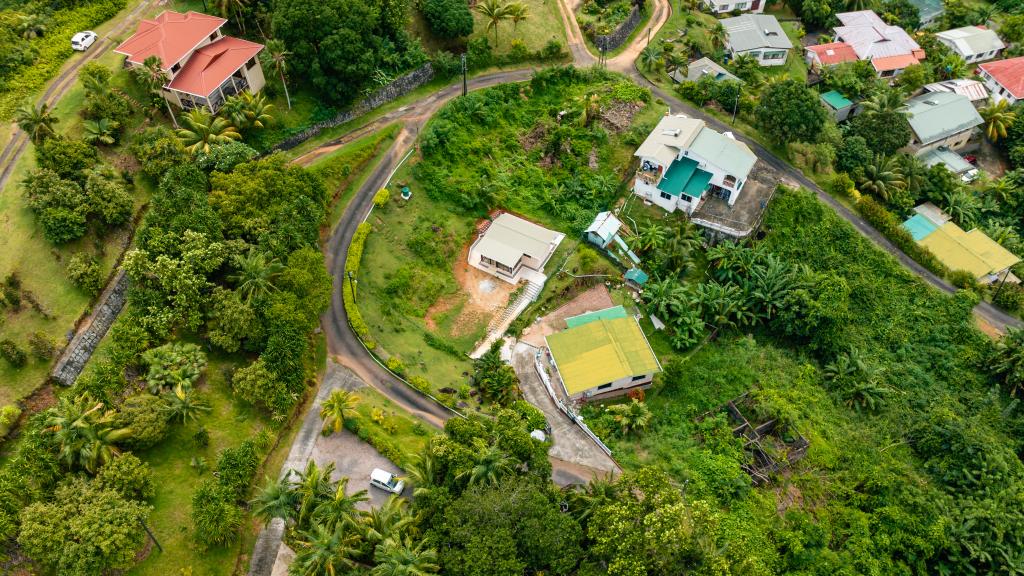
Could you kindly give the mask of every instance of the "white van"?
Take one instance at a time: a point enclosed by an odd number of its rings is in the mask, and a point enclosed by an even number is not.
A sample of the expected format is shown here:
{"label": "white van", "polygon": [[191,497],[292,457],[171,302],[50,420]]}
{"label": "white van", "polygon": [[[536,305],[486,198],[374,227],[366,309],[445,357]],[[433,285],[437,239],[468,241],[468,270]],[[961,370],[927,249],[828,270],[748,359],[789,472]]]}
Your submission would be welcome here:
{"label": "white van", "polygon": [[371,472],[370,485],[400,496],[404,489],[404,481],[399,480],[397,476],[381,469],[376,468]]}

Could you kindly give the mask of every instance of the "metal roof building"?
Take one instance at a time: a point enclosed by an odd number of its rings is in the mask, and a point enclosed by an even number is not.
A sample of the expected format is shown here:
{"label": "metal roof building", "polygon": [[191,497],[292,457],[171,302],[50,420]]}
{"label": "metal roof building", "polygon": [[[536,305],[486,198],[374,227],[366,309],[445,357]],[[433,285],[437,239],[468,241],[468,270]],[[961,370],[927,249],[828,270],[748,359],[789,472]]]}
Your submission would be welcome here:
{"label": "metal roof building", "polygon": [[954,223],[934,205],[927,203],[915,208],[916,214],[903,223],[903,227],[908,231],[917,243],[927,248],[948,268],[953,271],[966,270],[980,280],[993,277],[1020,262],[1020,258],[1004,248],[981,231],[976,229],[966,232]]}
{"label": "metal roof building", "polygon": [[621,380],[647,376],[661,371],[661,366],[636,320],[613,308],[566,320],[571,327],[563,331],[546,337],[547,344],[557,370],[567,393],[572,396]]}
{"label": "metal roof building", "polygon": [[924,145],[933,143],[983,124],[983,120],[969,98],[958,94],[945,92],[924,93],[907,101],[905,109],[908,115],[908,120],[919,141]]}
{"label": "metal roof building", "polygon": [[734,51],[739,52],[766,48],[787,50],[793,48],[793,45],[775,16],[760,14],[744,14],[736,17],[723,19],[720,22],[726,33],[728,46]]}

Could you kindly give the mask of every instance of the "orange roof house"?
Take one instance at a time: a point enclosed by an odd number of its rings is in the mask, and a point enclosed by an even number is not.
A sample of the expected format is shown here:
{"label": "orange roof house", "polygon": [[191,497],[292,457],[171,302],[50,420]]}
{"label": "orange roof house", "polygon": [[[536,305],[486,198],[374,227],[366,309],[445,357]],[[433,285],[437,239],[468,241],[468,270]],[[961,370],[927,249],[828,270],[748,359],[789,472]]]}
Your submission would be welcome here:
{"label": "orange roof house", "polygon": [[807,60],[814,68],[819,68],[823,66],[831,66],[839,64],[858,60],[858,56],[852,46],[844,42],[834,42],[825,44],[806,46]]}
{"label": "orange roof house", "polygon": [[167,10],[153,19],[143,20],[134,34],[115,49],[115,53],[125,55],[125,66],[142,66],[146,59],[154,56],[160,59],[161,67],[169,76],[171,80],[160,90],[165,99],[185,109],[205,107],[215,114],[227,97],[245,90],[255,93],[264,86],[265,80],[257,56],[264,45],[224,35],[220,30],[228,20],[192,11],[183,14]]}

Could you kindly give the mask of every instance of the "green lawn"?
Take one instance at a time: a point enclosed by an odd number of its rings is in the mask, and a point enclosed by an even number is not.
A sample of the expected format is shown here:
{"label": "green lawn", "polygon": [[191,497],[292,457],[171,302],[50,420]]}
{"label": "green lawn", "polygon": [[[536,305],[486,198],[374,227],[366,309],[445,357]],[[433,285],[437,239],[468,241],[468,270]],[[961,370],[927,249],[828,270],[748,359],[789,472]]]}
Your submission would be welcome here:
{"label": "green lawn", "polygon": [[[472,218],[453,214],[444,207],[430,200],[416,181],[409,178],[409,164],[399,170],[392,182],[392,199],[385,208],[374,210],[369,219],[374,229],[366,241],[359,279],[358,304],[373,337],[385,354],[399,356],[408,370],[408,375],[426,377],[435,391],[447,387],[458,389],[468,381],[462,374],[472,370],[468,357],[460,358],[426,345],[423,337],[428,328],[424,318],[426,309],[442,296],[457,298],[456,303],[447,313],[435,318],[436,326],[433,333],[468,354],[486,327],[486,319],[455,330],[453,324],[465,301],[454,276],[452,264],[443,267],[426,265],[407,245],[418,220],[442,227],[451,239],[448,245],[458,251],[471,238],[474,222]],[[399,196],[397,183],[407,183],[414,194],[406,203]],[[395,278],[396,274],[410,272],[415,269],[415,283],[410,286]]]}
{"label": "green lawn", "polygon": [[474,11],[474,30],[469,39],[486,36],[495,54],[504,54],[510,51],[514,42],[519,41],[531,52],[541,50],[551,40],[559,41],[564,50],[567,43],[561,15],[557,4],[559,0],[520,0],[528,9],[529,17],[514,28],[512,21],[505,21],[498,25],[496,42],[494,29],[487,30],[488,23],[482,15]]}
{"label": "green lawn", "polygon": [[[388,446],[396,450],[399,457],[394,462],[402,468],[414,461],[432,436],[437,433],[437,429],[420,421],[372,387],[364,387],[355,392],[359,399],[354,419],[359,429],[358,434],[380,450],[382,445]],[[390,448],[384,448],[384,453]]]}

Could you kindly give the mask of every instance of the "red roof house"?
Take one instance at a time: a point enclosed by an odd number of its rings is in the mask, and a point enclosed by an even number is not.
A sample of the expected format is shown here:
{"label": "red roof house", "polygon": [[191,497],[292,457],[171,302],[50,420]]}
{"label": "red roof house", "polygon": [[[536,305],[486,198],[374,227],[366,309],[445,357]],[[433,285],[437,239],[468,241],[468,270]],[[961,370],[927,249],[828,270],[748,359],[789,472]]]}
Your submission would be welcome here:
{"label": "red roof house", "polygon": [[1012,105],[1019,101],[1024,100],[1024,57],[1019,57],[985,63],[980,65],[981,75],[995,100],[1006,100]]}
{"label": "red roof house", "polygon": [[830,66],[858,60],[858,56],[852,46],[844,42],[833,42],[825,44],[815,45],[806,47],[807,57],[808,62],[812,67],[817,68],[824,66]]}
{"label": "red roof house", "polygon": [[141,66],[148,57],[157,56],[160,60],[162,69],[169,74],[170,80],[163,88],[162,95],[172,103],[184,108],[205,107],[215,113],[226,98],[245,90],[255,93],[263,87],[265,80],[257,56],[264,45],[224,35],[219,31],[227,21],[221,18],[191,11],[184,14],[167,10],[154,19],[143,20],[134,34],[115,49],[116,53],[124,55],[126,66]]}

